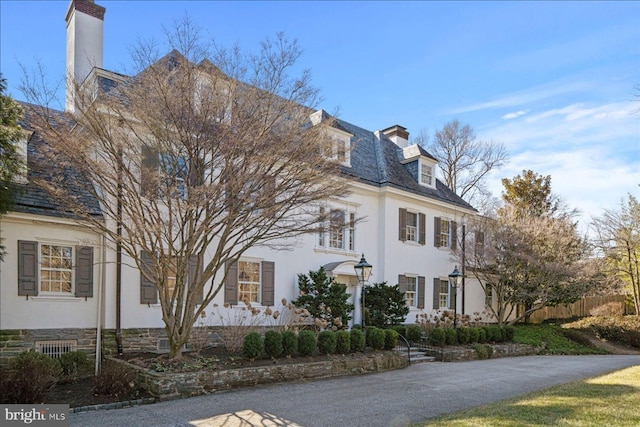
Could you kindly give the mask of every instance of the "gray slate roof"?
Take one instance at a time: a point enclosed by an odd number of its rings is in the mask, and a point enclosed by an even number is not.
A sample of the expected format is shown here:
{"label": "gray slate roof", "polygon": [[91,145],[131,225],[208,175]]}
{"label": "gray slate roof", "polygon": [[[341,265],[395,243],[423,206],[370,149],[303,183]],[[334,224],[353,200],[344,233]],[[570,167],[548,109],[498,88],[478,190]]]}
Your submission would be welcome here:
{"label": "gray slate roof", "polygon": [[[79,199],[97,217],[102,216],[98,201],[92,196],[81,189],[82,185],[79,185],[80,175],[75,171],[50,164],[43,154],[46,150],[47,143],[43,139],[40,134],[33,129],[30,119],[31,110],[38,107],[28,103],[20,102],[26,114],[20,124],[26,131],[34,131],[27,144],[28,170],[28,183],[18,185],[18,190],[12,211],[16,212],[63,218],[74,218],[73,214],[65,210],[59,202],[33,182],[39,179],[50,180],[62,178],[71,189],[76,191]],[[53,110],[49,110],[54,121],[60,123],[68,121],[63,112]]]}
{"label": "gray slate roof", "polygon": [[[401,148],[382,133],[379,140],[374,133],[339,119],[336,119],[338,123],[354,135],[352,139],[353,149],[351,153],[351,168],[343,167],[343,173],[367,184],[380,187],[389,186],[439,201],[452,204],[458,207],[475,211],[475,208],[458,196],[442,182],[436,179],[436,189],[430,188],[420,185],[415,177],[410,173],[408,165],[403,165],[400,161],[403,157]],[[433,159],[435,158],[420,146],[418,150],[421,155]]]}

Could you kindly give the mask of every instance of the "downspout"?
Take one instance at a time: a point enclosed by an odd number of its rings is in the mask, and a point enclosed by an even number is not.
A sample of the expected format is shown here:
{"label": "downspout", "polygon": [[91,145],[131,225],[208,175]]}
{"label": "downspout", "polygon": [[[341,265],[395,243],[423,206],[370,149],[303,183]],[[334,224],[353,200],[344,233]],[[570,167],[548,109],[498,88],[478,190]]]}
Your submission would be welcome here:
{"label": "downspout", "polygon": [[462,224],[462,315],[465,316],[465,285],[466,263],[466,255],[465,257],[466,251],[466,224]]}
{"label": "downspout", "polygon": [[102,244],[101,248],[102,256],[101,255],[102,260],[100,270],[100,279],[97,292],[97,307],[96,330],[96,340],[95,373],[96,377],[99,374],[101,366],[101,336],[102,322],[101,324],[103,308],[102,306],[103,302],[102,296],[103,288],[103,284],[106,280],[106,237],[102,235]]}
{"label": "downspout", "polygon": [[117,354],[122,356],[123,350],[121,324],[121,298],[122,276],[122,200],[122,158],[123,156],[122,149],[119,149],[118,156],[119,160],[118,167],[117,198],[117,222],[116,226],[117,230],[116,255],[116,336]]}

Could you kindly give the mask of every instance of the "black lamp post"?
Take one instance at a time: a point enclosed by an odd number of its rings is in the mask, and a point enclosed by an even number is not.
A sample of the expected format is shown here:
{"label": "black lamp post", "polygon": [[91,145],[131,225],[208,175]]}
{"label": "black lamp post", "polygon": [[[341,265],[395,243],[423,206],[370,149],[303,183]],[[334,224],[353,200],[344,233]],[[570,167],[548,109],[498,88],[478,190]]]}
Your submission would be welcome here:
{"label": "black lamp post", "polygon": [[363,331],[365,328],[365,294],[364,290],[365,284],[370,278],[372,269],[372,265],[367,262],[363,253],[361,259],[354,267],[358,281],[362,285],[361,294],[361,324]]}
{"label": "black lamp post", "polygon": [[449,279],[449,283],[453,291],[453,297],[454,319],[454,329],[457,329],[457,288],[460,282],[462,275],[458,269],[456,264],[452,273],[448,275]]}

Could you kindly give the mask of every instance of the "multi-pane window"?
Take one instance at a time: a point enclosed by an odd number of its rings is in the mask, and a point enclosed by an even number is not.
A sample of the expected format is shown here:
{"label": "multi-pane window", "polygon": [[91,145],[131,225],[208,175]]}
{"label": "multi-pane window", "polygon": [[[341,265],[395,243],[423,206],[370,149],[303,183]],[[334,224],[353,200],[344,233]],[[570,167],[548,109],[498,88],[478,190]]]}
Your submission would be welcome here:
{"label": "multi-pane window", "polygon": [[425,164],[421,164],[420,175],[420,182],[425,185],[432,186],[433,180],[433,167],[429,165]]}
{"label": "multi-pane window", "polygon": [[485,288],[485,306],[490,307],[492,307],[493,297],[493,290],[492,285],[488,284],[487,284]]}
{"label": "multi-pane window", "polygon": [[239,261],[238,266],[238,301],[246,301],[255,303],[259,303],[260,293],[260,262],[243,261]]}
{"label": "multi-pane window", "polygon": [[345,249],[345,211],[335,209],[331,211],[330,216],[329,239],[329,246],[332,248],[341,249]]}
{"label": "multi-pane window", "polygon": [[63,246],[47,244],[42,244],[40,247],[40,289],[42,292],[63,293],[72,293],[73,252],[73,248],[68,246]]}
{"label": "multi-pane window", "polygon": [[[318,232],[317,241],[318,248],[328,248],[332,249],[354,251],[355,249],[355,226],[356,220],[355,213],[340,209],[331,209],[328,215],[322,223]],[[321,217],[325,217],[325,207],[320,207],[319,212]]]}
{"label": "multi-pane window", "polygon": [[425,244],[426,229],[425,224],[425,214],[414,211],[411,211],[405,208],[399,208],[399,240],[406,242],[415,242],[421,245]]}
{"label": "multi-pane window", "polygon": [[444,280],[440,280],[439,299],[439,308],[448,308],[449,306],[449,285],[448,281]]}
{"label": "multi-pane window", "polygon": [[450,221],[449,221],[445,219],[441,219],[440,234],[440,246],[443,247],[449,247],[450,245]]}
{"label": "multi-pane window", "polygon": [[406,305],[410,307],[416,307],[417,303],[417,284],[418,278],[414,277],[406,276],[405,281],[406,289],[404,293]]}
{"label": "multi-pane window", "polygon": [[418,213],[408,212],[407,213],[406,240],[413,241],[418,241]]}
{"label": "multi-pane window", "polygon": [[[326,245],[325,240],[326,239],[325,232],[326,227],[325,225],[325,221],[323,220],[321,224],[321,226],[318,233],[318,242],[317,242],[319,247],[323,247]],[[323,218],[325,213],[325,208],[320,206],[319,210],[320,218]]]}
{"label": "multi-pane window", "polygon": [[349,237],[348,245],[348,249],[351,251],[355,251],[355,213],[351,212],[349,215],[348,238]]}

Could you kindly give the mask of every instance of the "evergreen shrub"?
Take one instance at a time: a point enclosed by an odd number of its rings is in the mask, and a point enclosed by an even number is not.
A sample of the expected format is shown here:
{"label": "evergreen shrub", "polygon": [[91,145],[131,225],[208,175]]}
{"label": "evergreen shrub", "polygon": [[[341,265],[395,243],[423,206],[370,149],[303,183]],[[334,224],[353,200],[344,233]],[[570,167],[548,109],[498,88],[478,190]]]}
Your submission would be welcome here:
{"label": "evergreen shrub", "polygon": [[315,334],[309,330],[302,330],[298,335],[298,351],[301,356],[309,356],[314,355],[316,351],[316,347],[317,343]]}
{"label": "evergreen shrub", "polygon": [[321,354],[334,354],[336,351],[336,336],[334,332],[330,330],[326,330],[319,333],[317,343],[318,349]]}
{"label": "evergreen shrub", "polygon": [[350,338],[351,352],[363,352],[365,349],[365,337],[363,331],[359,328],[353,328],[350,332]]}
{"label": "evergreen shrub", "polygon": [[393,329],[386,329],[384,330],[385,336],[384,349],[388,350],[392,350],[396,348],[398,344],[398,335],[399,335],[397,331]]}
{"label": "evergreen shrub", "polygon": [[281,337],[282,335],[282,342],[283,354],[288,357],[295,356],[298,354],[298,338],[296,334],[292,331],[287,330],[282,332]]}
{"label": "evergreen shrub", "polygon": [[372,349],[376,350],[380,350],[384,348],[385,344],[385,330],[375,327],[368,327],[366,331],[366,339],[367,343]]}
{"label": "evergreen shrub", "polygon": [[271,358],[277,358],[283,353],[282,336],[280,332],[274,330],[270,330],[265,332],[264,341],[264,351],[267,356]]}
{"label": "evergreen shrub", "polygon": [[249,359],[255,359],[261,357],[264,351],[264,341],[261,335],[257,332],[250,332],[244,337],[242,350],[243,356]]}
{"label": "evergreen shrub", "polygon": [[407,333],[406,337],[409,342],[414,344],[420,342],[422,337],[422,329],[417,325],[409,325],[406,329],[406,333]]}
{"label": "evergreen shrub", "polygon": [[428,341],[429,345],[434,346],[444,346],[446,342],[446,340],[445,333],[443,328],[434,328],[429,332],[428,337]]}
{"label": "evergreen shrub", "polygon": [[457,331],[457,337],[458,341],[461,345],[465,345],[469,343],[470,339],[470,328],[463,327],[465,328],[459,328]]}
{"label": "evergreen shrub", "polygon": [[351,350],[351,336],[349,331],[345,330],[340,330],[335,333],[336,337],[336,347],[335,352],[338,354],[348,354]]}

